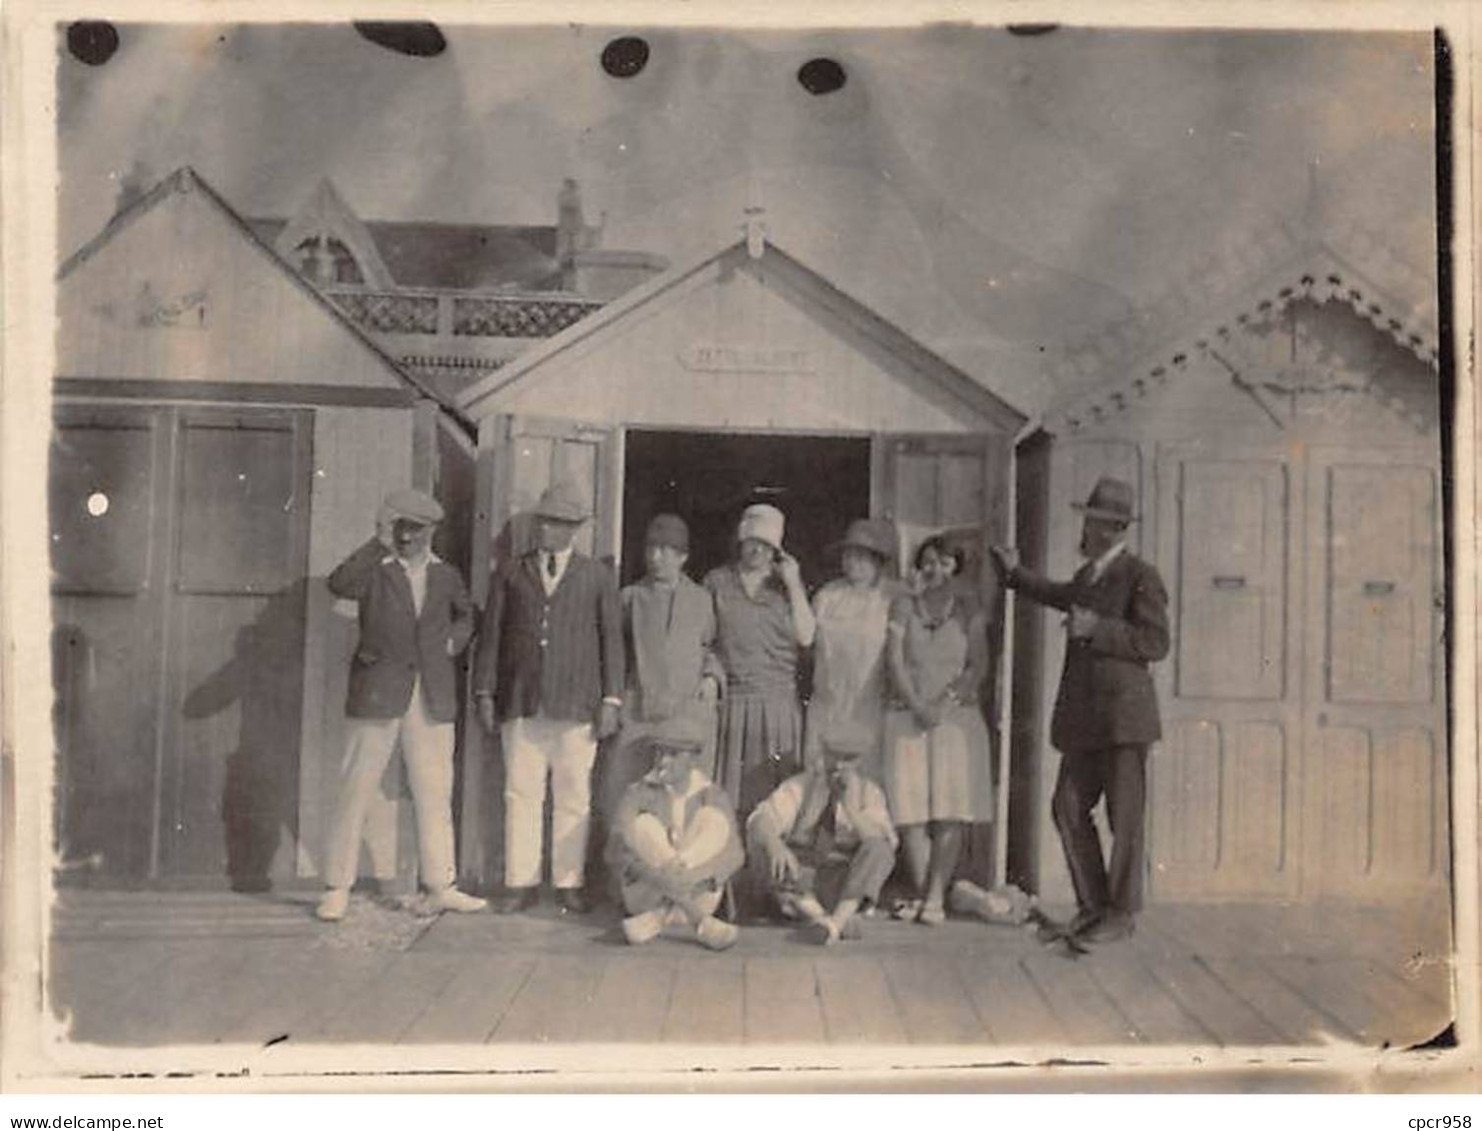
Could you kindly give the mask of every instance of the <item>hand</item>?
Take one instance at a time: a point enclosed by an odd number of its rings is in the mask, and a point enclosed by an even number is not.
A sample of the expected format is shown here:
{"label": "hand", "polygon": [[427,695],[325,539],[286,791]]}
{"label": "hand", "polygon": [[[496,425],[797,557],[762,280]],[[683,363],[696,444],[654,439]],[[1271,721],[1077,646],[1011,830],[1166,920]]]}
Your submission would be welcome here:
{"label": "hand", "polygon": [[389,510],[383,507],[378,512],[376,522],[376,539],[389,551],[395,551],[395,546],[393,531],[394,517]]}
{"label": "hand", "polygon": [[775,566],[778,575],[784,584],[790,589],[802,587],[800,566],[796,558],[784,551],[780,551]]}
{"label": "hand", "polygon": [[487,695],[483,695],[476,698],[477,711],[480,724],[486,732],[492,734],[496,728],[494,704],[492,697]]}
{"label": "hand", "polygon": [[794,882],[800,874],[801,868],[796,856],[789,848],[783,846],[778,854],[773,858],[771,871],[774,883],[781,886]]}
{"label": "hand", "polygon": [[1068,624],[1069,634],[1072,639],[1084,639],[1090,637],[1100,619],[1097,614],[1090,610],[1079,606],[1074,606],[1071,611]]}
{"label": "hand", "polygon": [[617,733],[620,725],[620,716],[619,709],[616,704],[604,702],[600,707],[597,718],[594,724],[594,729],[597,740],[602,741]]}
{"label": "hand", "polygon": [[994,545],[989,549],[996,570],[1001,576],[1006,577],[1014,572],[1020,565],[1019,555],[1016,548]]}

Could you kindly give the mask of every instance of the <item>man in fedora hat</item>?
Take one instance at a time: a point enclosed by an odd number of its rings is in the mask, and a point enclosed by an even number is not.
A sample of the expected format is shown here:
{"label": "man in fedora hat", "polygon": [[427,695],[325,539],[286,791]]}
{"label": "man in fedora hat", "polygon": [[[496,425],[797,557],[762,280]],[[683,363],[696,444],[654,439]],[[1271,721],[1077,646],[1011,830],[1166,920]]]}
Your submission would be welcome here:
{"label": "man in fedora hat", "polygon": [[747,822],[748,856],[761,886],[770,891],[784,917],[804,921],[814,940],[824,945],[860,937],[856,914],[865,901],[874,902],[894,866],[897,838],[882,788],[860,771],[861,760],[870,756],[878,745],[878,735],[868,727],[848,723],[835,726],[822,736],[822,760],[783,782],[753,811]]}
{"label": "man in fedora hat", "polygon": [[[1149,665],[1166,657],[1170,646],[1165,585],[1154,566],[1128,551],[1125,532],[1134,518],[1132,485],[1106,476],[1096,483],[1086,504],[1072,504],[1084,516],[1080,550],[1086,561],[1068,582],[1053,582],[1021,568],[1016,551],[994,546],[992,555],[1005,583],[1033,601],[1067,612],[1067,653],[1051,724],[1051,743],[1063,753],[1051,808],[1076,893],[1078,912],[1067,929],[1072,937],[1097,942],[1123,938],[1132,933],[1134,915],[1140,910],[1143,874],[1147,750],[1161,735],[1159,712]],[[1091,812],[1104,794],[1114,842],[1109,865],[1105,862]]]}
{"label": "man in fedora hat", "polygon": [[475,662],[473,685],[481,724],[490,732],[499,724],[505,765],[505,891],[495,910],[508,914],[535,906],[541,874],[543,813],[549,777],[553,808],[550,870],[560,910],[579,914],[589,909],[583,891],[590,808],[591,778],[599,742],[618,731],[624,663],[618,592],[611,568],[574,550],[573,535],[590,516],[586,501],[574,484],[561,480],[545,491],[533,511],[537,521],[535,548],[501,569],[492,583]]}
{"label": "man in fedora hat", "polygon": [[330,592],[358,603],[360,637],[350,668],[347,708],[349,729],[342,784],[323,872],[328,889],[317,908],[319,918],[336,922],[346,914],[366,811],[394,749],[399,743],[412,792],[418,835],[421,877],[438,909],[465,912],[481,910],[486,902],[456,890],[451,807],[454,731],[457,702],[454,657],[466,647],[473,630],[473,611],[461,575],[430,550],[432,533],[444,514],[439,502],[418,490],[404,489],[387,495],[377,519],[377,533],[327,577]]}
{"label": "man in fedora hat", "polygon": [[685,926],[702,945],[713,950],[727,949],[738,939],[738,928],[715,917],[728,879],[743,865],[744,855],[730,799],[694,762],[709,736],[702,722],[677,714],[655,725],[635,745],[651,758],[649,772],[627,787],[615,813],[606,855],[628,916],[621,925],[627,942],[637,946],[658,936],[666,926]]}

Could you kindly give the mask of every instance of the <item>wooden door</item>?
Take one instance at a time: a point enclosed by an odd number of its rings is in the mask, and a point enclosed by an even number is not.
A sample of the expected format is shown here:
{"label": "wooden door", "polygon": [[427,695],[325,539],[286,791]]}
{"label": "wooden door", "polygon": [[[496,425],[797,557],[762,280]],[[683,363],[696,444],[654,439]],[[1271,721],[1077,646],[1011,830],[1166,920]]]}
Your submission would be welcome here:
{"label": "wooden door", "polygon": [[929,534],[944,533],[950,542],[967,551],[963,582],[978,591],[988,612],[991,668],[981,693],[987,723],[993,737],[998,820],[992,825],[973,826],[961,871],[984,886],[1001,882],[1004,875],[1008,777],[999,752],[1006,750],[1001,717],[998,672],[1003,640],[1002,593],[987,556],[990,544],[1007,540],[1009,443],[983,434],[877,436],[872,457],[872,513],[895,521],[902,540],[902,572],[908,575],[915,550]]}
{"label": "wooden door", "polygon": [[498,486],[496,513],[500,535],[496,553],[518,556],[532,548],[533,525],[528,513],[548,486],[563,478],[575,483],[592,506],[593,519],[577,531],[575,543],[580,552],[616,563],[621,552],[622,438],[620,430],[610,427],[542,417],[510,417],[508,423],[502,481]]}
{"label": "wooden door", "polygon": [[1294,849],[1298,828],[1298,791],[1301,742],[1299,639],[1293,614],[1293,577],[1288,541],[1294,495],[1291,466],[1281,453],[1231,451],[1209,459],[1194,450],[1167,446],[1159,452],[1158,563],[1169,589],[1172,645],[1169,661],[1157,667],[1166,735],[1151,763],[1150,885],[1156,897],[1281,895],[1295,892],[1301,875]]}
{"label": "wooden door", "polygon": [[1307,647],[1309,782],[1307,820],[1316,833],[1305,855],[1317,889],[1337,893],[1410,892],[1445,882],[1447,867],[1447,771],[1442,642],[1442,575],[1438,476],[1428,458],[1318,449],[1312,453],[1309,486]]}
{"label": "wooden door", "polygon": [[310,471],[308,413],[153,408],[61,409],[52,448],[51,499],[58,739],[61,757],[58,838],[64,868],[113,882],[172,881],[262,887],[273,873],[290,874],[295,826]]}

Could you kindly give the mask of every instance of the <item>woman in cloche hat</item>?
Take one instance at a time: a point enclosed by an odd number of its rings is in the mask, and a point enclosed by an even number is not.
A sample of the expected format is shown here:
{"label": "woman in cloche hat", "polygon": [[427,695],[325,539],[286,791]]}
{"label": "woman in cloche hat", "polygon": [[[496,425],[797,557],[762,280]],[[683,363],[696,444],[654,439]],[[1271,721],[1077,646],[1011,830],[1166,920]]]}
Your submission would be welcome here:
{"label": "woman in cloche hat", "polygon": [[821,736],[832,727],[849,723],[876,737],[874,747],[862,758],[861,771],[878,781],[880,770],[879,736],[882,724],[886,635],[890,605],[897,588],[890,579],[897,553],[897,530],[889,519],[858,519],[850,523],[846,535],[834,548],[840,553],[843,576],[823,586],[815,596],[813,605],[816,625],[812,695],[807,712],[805,735],[805,761],[812,765],[821,755]]}

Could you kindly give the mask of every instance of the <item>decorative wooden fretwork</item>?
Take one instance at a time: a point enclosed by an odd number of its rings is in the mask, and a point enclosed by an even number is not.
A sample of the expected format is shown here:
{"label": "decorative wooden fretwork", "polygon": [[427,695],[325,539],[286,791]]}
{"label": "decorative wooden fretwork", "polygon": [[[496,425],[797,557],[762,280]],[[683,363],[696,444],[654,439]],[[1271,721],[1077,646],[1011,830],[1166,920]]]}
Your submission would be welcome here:
{"label": "decorative wooden fretwork", "polygon": [[516,338],[545,338],[555,335],[602,307],[600,302],[571,298],[539,298],[492,296],[454,298],[452,331],[455,336],[474,336]]}
{"label": "decorative wooden fretwork", "polygon": [[437,296],[346,290],[329,292],[329,296],[351,320],[364,329],[374,332],[435,335],[438,331],[438,302]]}

